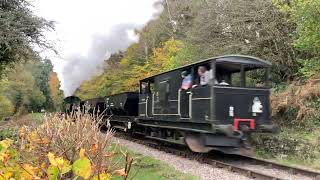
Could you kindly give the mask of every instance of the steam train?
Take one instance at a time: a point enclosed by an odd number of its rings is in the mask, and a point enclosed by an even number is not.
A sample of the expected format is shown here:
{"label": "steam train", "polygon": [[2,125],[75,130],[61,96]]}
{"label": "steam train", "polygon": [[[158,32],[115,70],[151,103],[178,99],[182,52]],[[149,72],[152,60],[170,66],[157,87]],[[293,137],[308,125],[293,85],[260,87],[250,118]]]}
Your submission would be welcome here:
{"label": "steam train", "polygon": [[[65,104],[73,104],[68,106],[67,111],[71,112],[74,107],[85,107],[89,110],[102,113],[107,127],[124,131],[133,134],[138,134],[150,139],[188,146],[192,151],[197,152],[206,153],[212,150],[216,150],[231,154],[247,154],[250,150],[250,145],[248,139],[252,133],[272,133],[277,129],[271,119],[270,96],[270,73],[271,63],[255,57],[239,55],[227,55],[207,59],[188,65],[140,80],[140,92],[125,92],[100,98],[90,99],[80,101],[74,97],[68,97],[69,101]],[[205,67],[211,75],[210,83],[205,85],[200,85],[184,90],[181,89],[182,78],[180,73],[185,72],[191,75],[193,84],[198,84],[199,78],[197,71],[200,66]],[[253,76],[258,77],[259,81],[253,80]],[[70,103],[70,98],[76,101]]]}

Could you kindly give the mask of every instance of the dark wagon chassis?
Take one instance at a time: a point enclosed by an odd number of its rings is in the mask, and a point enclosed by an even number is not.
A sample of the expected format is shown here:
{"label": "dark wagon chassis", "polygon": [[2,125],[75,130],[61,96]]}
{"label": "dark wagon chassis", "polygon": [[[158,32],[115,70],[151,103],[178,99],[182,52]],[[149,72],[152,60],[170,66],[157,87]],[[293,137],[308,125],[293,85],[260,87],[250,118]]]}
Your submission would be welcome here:
{"label": "dark wagon chassis", "polygon": [[[271,65],[269,62],[254,57],[238,55],[229,55],[207,59],[144,79],[140,81],[140,93],[128,92],[102,98],[99,99],[100,105],[99,109],[103,108],[105,113],[106,125],[110,128],[120,129],[131,134],[139,134],[151,139],[160,140],[166,142],[187,145],[193,152],[208,152],[214,149],[233,154],[245,154],[251,150],[247,140],[251,133],[266,132],[272,132],[276,129],[271,120],[269,81],[269,73]],[[196,70],[201,66],[206,67],[211,76],[210,84],[199,86],[199,77]],[[188,72],[192,77],[193,84],[197,84],[197,86],[186,90],[181,90],[181,72]],[[251,86],[250,78],[247,74],[254,71],[261,81],[259,86]]]}

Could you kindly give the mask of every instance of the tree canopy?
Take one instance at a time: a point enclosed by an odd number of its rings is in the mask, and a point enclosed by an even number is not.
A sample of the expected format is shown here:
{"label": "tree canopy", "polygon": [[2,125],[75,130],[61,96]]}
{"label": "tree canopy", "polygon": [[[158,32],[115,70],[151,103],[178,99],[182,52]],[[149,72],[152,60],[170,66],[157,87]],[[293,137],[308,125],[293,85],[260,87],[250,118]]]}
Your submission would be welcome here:
{"label": "tree canopy", "polygon": [[28,1],[24,0],[11,0],[9,1],[5,0],[0,2],[0,65],[0,74],[7,65],[13,65],[13,63],[18,62],[24,61],[35,55],[34,47],[45,48],[50,48],[50,44],[45,38],[43,34],[45,30],[49,30],[53,29],[53,23],[46,20],[33,14],[33,13],[30,9],[31,5]]}
{"label": "tree canopy", "polygon": [[129,90],[137,90],[137,84],[139,79],[179,66],[210,57],[228,54],[242,54],[256,56],[272,62],[272,79],[275,84],[293,80],[299,78],[304,78],[304,75],[314,74],[316,68],[320,67],[317,60],[319,49],[316,43],[319,41],[317,29],[319,25],[317,8],[311,7],[319,7],[318,1],[314,0],[303,1],[299,0],[286,1],[276,0],[271,1],[259,0],[229,0],[225,1],[213,0],[209,1],[201,0],[185,0],[177,1],[169,0],[162,2],[164,9],[157,19],[151,20],[142,30],[136,31],[140,37],[139,42],[133,44],[124,52],[113,54],[105,63],[105,71],[102,75],[93,77],[90,81],[86,81],[77,89],[76,94],[84,98],[103,96]]}
{"label": "tree canopy", "polygon": [[53,23],[35,15],[31,9],[31,4],[25,0],[6,0],[4,1],[0,1],[0,107],[1,111],[0,116],[0,121],[3,117],[15,114],[33,112],[38,112],[42,109],[49,110],[53,110],[57,109],[63,97],[59,89],[59,80],[55,79],[55,86],[49,86],[50,76],[53,72],[53,67],[50,60],[41,58],[36,50],[53,49],[45,37],[43,32],[54,29]]}

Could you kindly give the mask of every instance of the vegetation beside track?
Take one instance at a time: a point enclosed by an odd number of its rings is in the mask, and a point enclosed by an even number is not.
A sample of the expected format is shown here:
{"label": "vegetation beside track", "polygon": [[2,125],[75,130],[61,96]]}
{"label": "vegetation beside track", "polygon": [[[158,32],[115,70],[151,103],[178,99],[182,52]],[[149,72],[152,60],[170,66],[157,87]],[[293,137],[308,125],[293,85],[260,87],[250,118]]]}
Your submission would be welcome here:
{"label": "vegetation beside track", "polygon": [[282,163],[291,164],[302,165],[314,168],[320,169],[320,111],[320,80],[315,79],[307,82],[297,82],[288,86],[284,86],[273,89],[272,105],[273,107],[273,119],[280,127],[280,132],[277,134],[269,135],[263,134],[254,136],[253,142],[255,145],[257,151],[257,155],[261,157],[274,159]]}
{"label": "vegetation beside track", "polygon": [[[92,117],[85,115],[78,117],[76,122],[70,121],[70,118],[65,119],[55,115],[47,117],[40,113],[34,113],[0,124],[0,180],[2,176],[9,177],[20,178],[25,175],[27,179],[32,179],[36,177],[52,177],[49,173],[54,173],[52,176],[62,178],[71,177],[94,178],[98,173],[96,167],[99,166],[104,167],[100,172],[101,176],[106,177],[101,179],[121,179],[125,178],[148,179],[188,179],[192,180],[197,178],[188,174],[184,174],[175,170],[169,165],[165,163],[132,151],[118,144],[109,143],[111,138],[109,131],[105,134],[101,134]],[[73,170],[79,166],[80,171]],[[68,155],[75,153],[75,157]],[[83,137],[78,140],[78,136]],[[86,164],[83,159],[86,159]],[[103,160],[100,163],[99,159]]]}

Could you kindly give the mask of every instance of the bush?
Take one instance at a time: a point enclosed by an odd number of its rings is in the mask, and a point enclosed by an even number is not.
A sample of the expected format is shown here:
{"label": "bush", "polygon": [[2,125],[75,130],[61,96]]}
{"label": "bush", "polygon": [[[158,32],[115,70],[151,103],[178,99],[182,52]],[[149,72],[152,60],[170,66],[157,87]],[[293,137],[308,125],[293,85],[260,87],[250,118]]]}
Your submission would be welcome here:
{"label": "bush", "polygon": [[126,168],[118,170],[111,158],[115,153],[108,148],[111,144],[112,132],[101,133],[99,127],[100,119],[91,116],[87,114],[82,114],[78,113],[73,117],[64,117],[57,115],[50,117],[46,117],[44,123],[39,126],[23,126],[19,131],[19,138],[17,142],[7,139],[0,142],[0,163],[1,175],[7,178],[14,178],[19,179],[23,177],[26,179],[41,179],[45,178],[52,179],[61,179],[78,178],[87,179],[91,178],[96,179],[108,179],[112,176],[122,176],[126,178],[130,169],[132,159],[126,154],[127,163]]}
{"label": "bush", "polygon": [[0,132],[0,141],[2,140],[9,139],[7,138],[11,139],[16,140],[18,139],[18,135],[16,129],[12,128],[4,128],[6,129],[1,129]]}
{"label": "bush", "polygon": [[299,71],[305,78],[309,78],[313,77],[315,78],[319,78],[320,76],[319,71],[320,73],[320,60],[319,58],[315,58],[313,59],[309,59],[305,60],[302,62],[303,66]]}
{"label": "bush", "polygon": [[13,114],[14,108],[11,102],[7,97],[0,95],[0,121],[4,119],[2,118],[8,117],[6,116],[11,116]]}
{"label": "bush", "polygon": [[252,144],[258,149],[258,153],[266,155],[273,157],[279,157],[283,158],[290,157],[294,157],[300,160],[305,161],[313,161],[318,156],[317,152],[318,153],[320,149],[318,144],[313,144],[299,138],[296,138],[284,135],[280,135],[276,136],[270,135],[266,136],[265,134],[263,135],[259,134],[261,135],[257,135],[253,136]]}
{"label": "bush", "polygon": [[305,121],[309,119],[314,119],[314,117],[320,117],[320,113],[318,110],[320,95],[320,79],[313,79],[315,80],[310,80],[304,84],[294,83],[288,86],[286,90],[271,97],[272,114],[275,119],[285,120],[289,123],[293,121],[299,122],[297,121]]}

